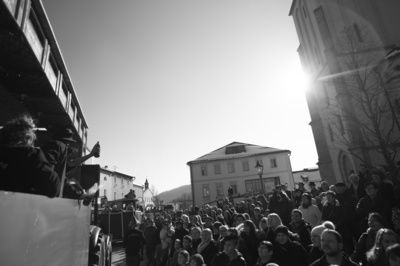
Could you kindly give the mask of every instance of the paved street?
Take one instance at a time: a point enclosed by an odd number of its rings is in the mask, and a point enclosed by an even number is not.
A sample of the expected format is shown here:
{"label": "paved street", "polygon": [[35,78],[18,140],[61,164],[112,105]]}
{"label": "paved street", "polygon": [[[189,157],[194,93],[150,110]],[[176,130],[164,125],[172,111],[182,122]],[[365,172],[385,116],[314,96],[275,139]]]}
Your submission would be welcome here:
{"label": "paved street", "polygon": [[112,265],[115,266],[125,266],[125,255],[124,248],[119,244],[115,244],[114,246],[113,244],[112,261]]}

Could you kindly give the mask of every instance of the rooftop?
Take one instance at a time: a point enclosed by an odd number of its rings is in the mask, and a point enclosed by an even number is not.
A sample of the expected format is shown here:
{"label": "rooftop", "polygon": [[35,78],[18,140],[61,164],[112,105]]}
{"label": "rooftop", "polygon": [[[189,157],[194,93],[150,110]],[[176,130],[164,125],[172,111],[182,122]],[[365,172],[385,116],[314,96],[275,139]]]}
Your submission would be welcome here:
{"label": "rooftop", "polygon": [[269,147],[259,146],[257,145],[238,142],[233,142],[198,158],[194,160],[187,163],[189,165],[195,163],[210,161],[219,160],[226,160],[238,158],[248,157],[256,155],[270,154],[275,153],[291,153],[290,150],[285,150]]}

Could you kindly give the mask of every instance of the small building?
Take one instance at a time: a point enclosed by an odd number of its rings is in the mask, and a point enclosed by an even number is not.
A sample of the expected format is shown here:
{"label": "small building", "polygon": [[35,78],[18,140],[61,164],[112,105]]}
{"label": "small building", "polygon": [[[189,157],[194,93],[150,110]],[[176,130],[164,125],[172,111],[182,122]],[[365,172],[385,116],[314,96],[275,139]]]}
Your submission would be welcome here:
{"label": "small building", "polygon": [[135,177],[115,171],[108,169],[108,167],[101,167],[100,170],[100,187],[99,196],[102,198],[106,197],[110,201],[122,199],[132,190],[135,192],[136,198],[140,198],[143,197],[143,186],[138,185],[134,183]]}
{"label": "small building", "polygon": [[310,190],[309,184],[310,182],[314,182],[317,188],[318,187],[319,187],[322,181],[323,181],[320,174],[319,169],[320,168],[305,168],[305,169],[297,171],[293,171],[293,175],[295,186],[297,187],[300,182],[302,182],[307,190]]}
{"label": "small building", "polygon": [[[229,144],[187,163],[190,169],[192,192],[193,206],[212,202],[224,198],[228,196],[228,188],[232,188],[233,196],[251,195],[262,192],[260,177],[261,176],[264,188],[266,193],[272,192],[275,186],[283,184],[290,189],[294,189],[294,183],[291,166],[290,157],[291,151],[237,142],[233,142]],[[259,173],[256,168],[257,163],[263,166],[263,171]]]}
{"label": "small building", "polygon": [[141,204],[143,205],[145,209],[148,208],[154,207],[155,205],[153,201],[153,193],[149,188],[149,183],[147,179],[146,179],[144,188],[143,192],[143,196],[142,198],[143,200]]}

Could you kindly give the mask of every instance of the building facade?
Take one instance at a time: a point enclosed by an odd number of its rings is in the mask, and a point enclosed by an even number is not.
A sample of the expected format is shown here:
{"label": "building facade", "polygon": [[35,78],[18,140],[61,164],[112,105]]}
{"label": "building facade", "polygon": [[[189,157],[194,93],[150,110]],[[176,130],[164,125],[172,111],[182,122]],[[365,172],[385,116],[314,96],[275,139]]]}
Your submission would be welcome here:
{"label": "building facade", "polygon": [[303,67],[311,78],[310,87],[306,94],[311,120],[311,125],[319,158],[318,164],[322,178],[332,184],[339,181],[346,182],[351,170],[358,170],[363,166],[384,165],[393,168],[394,159],[400,143],[396,139],[400,132],[400,125],[398,117],[400,113],[399,72],[399,62],[400,32],[398,31],[400,2],[395,0],[356,0],[352,1],[330,0],[293,0],[289,15],[293,17],[300,44],[298,51]]}
{"label": "building facade", "polygon": [[138,185],[133,183],[136,177],[131,176],[115,171],[113,171],[103,166],[100,170],[100,184],[99,197],[106,197],[110,201],[122,199],[132,190],[134,191],[139,204],[140,204],[140,199],[143,198],[143,186]]}
{"label": "building facade", "polygon": [[154,196],[152,191],[151,191],[149,187],[149,183],[147,179],[146,179],[144,188],[143,193],[142,200],[142,204],[146,210],[146,208],[149,208],[156,206],[153,200],[153,196]]}
{"label": "building facade", "polygon": [[249,195],[262,192],[259,173],[255,167],[258,161],[263,167],[262,178],[265,191],[269,193],[278,185],[283,184],[287,185],[289,189],[293,189],[294,185],[290,159],[290,151],[236,142],[233,142],[223,147],[187,163],[190,169],[192,192],[193,206],[208,203],[228,196],[228,188],[231,187],[234,195]]}

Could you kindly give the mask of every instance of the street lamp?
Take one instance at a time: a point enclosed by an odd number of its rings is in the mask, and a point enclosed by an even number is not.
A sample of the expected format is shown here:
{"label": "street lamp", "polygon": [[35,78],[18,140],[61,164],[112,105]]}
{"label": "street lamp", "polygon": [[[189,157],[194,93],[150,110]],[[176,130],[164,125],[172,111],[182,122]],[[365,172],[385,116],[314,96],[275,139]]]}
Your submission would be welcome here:
{"label": "street lamp", "polygon": [[262,194],[265,195],[265,193],[264,184],[262,179],[263,171],[263,166],[258,159],[255,167],[257,170],[257,172],[259,176],[261,188]]}

